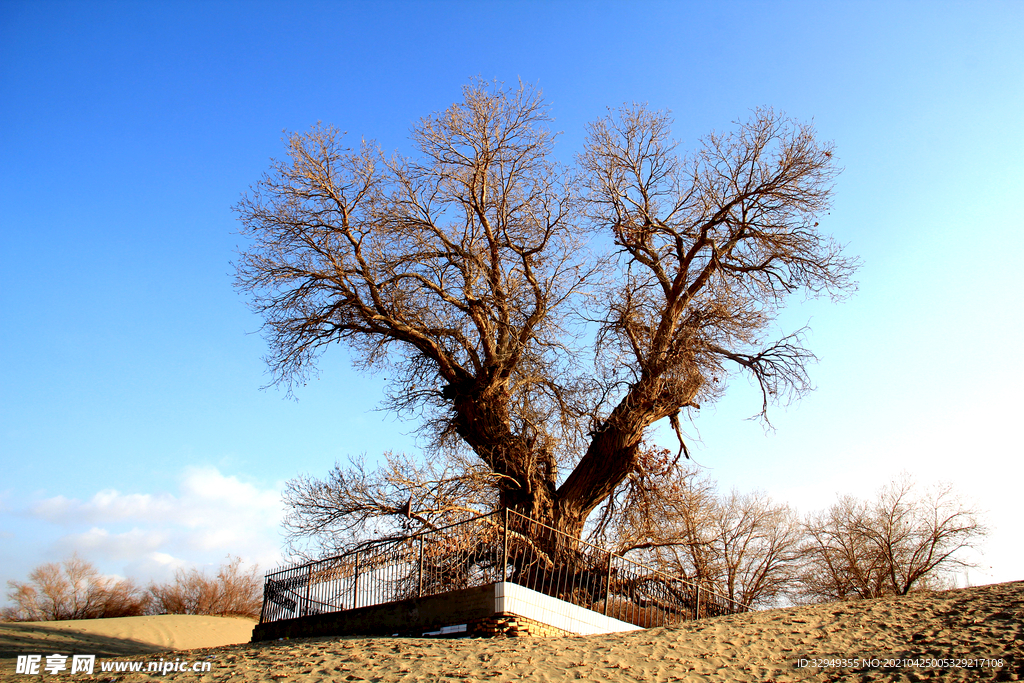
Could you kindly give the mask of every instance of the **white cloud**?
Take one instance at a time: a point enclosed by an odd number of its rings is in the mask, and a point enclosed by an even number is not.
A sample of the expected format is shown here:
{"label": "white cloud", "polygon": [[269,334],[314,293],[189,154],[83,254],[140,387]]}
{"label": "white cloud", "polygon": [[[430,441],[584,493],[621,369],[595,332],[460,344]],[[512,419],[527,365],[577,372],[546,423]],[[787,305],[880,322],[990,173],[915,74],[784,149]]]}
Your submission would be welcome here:
{"label": "white cloud", "polygon": [[158,521],[167,517],[175,512],[176,498],[169,494],[122,494],[114,489],[106,489],[97,493],[87,502],[58,496],[37,502],[30,509],[32,516],[59,524],[74,524],[84,521],[90,523],[101,523],[126,520],[135,520]]}
{"label": "white cloud", "polygon": [[125,565],[126,575],[132,577],[146,577],[150,581],[157,583],[164,583],[173,579],[176,570],[180,568],[187,568],[195,564],[163,552],[156,551],[148,553],[131,561]]}
{"label": "white cloud", "polygon": [[121,533],[112,533],[106,529],[94,527],[86,532],[64,536],[64,542],[70,544],[77,551],[90,555],[101,555],[112,559],[121,560],[135,557],[142,552],[154,551],[168,540],[168,535],[160,530],[134,528],[129,531]]}
{"label": "white cloud", "polygon": [[278,487],[268,488],[223,473],[216,467],[188,467],[182,474],[175,492],[124,492],[114,489],[103,489],[85,501],[57,495],[28,505],[27,517],[55,527],[59,537],[54,544],[61,556],[76,552],[105,568],[114,563],[128,575],[143,581],[169,579],[177,568],[187,566],[218,566],[229,555],[239,556],[247,563],[269,569],[280,561],[280,523],[284,513]]}

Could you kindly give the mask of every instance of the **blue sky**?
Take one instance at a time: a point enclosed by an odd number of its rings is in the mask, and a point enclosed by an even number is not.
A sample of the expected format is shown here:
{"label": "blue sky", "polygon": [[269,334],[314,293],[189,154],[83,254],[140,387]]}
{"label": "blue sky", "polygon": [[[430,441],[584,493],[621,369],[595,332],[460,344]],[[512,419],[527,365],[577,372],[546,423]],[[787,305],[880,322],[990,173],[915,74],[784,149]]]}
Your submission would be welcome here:
{"label": "blue sky", "polygon": [[1024,467],[1017,427],[1024,376],[1018,266],[1024,261],[1024,41],[1024,3],[853,2],[835,3],[416,2],[0,2],[0,544],[0,583],[76,550],[109,573],[163,579],[177,566],[216,566],[229,552],[266,567],[280,561],[280,489],[299,473],[321,474],[350,454],[416,449],[412,425],[375,410],[383,384],[353,371],[341,346],[323,357],[321,379],[299,390],[297,403],[266,384],[260,324],[231,287],[232,258],[241,241],[231,206],[282,151],[282,130],[301,131],[320,120],[400,151],[415,120],[452,103],[471,77],[536,83],[551,103],[561,159],[571,162],[587,122],[625,101],[671,110],[683,148],[764,104],[815,124],[821,138],[834,140],[843,171],[824,227],[864,261],[858,294],[845,304],[795,301],[779,322],[787,332],[811,321],[817,391],[773,416],[775,433],[745,419],[758,410],[758,398],[742,378],[689,429],[699,439],[694,454],[724,490],[760,488],[805,512],[826,506],[840,493],[866,496],[904,469],[926,484],[944,479],[987,511],[992,532],[970,583],[1024,579],[1023,523],[1017,498]]}

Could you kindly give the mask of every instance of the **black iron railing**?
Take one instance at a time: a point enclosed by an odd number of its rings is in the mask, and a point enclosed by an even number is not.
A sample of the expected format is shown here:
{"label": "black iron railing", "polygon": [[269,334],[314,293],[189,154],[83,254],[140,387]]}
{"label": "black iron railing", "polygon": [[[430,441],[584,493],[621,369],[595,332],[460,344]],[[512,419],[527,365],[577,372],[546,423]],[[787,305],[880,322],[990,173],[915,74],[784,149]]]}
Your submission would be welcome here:
{"label": "black iron railing", "polygon": [[280,569],[267,574],[260,623],[354,609],[507,581],[641,627],[663,626],[688,620],[746,611],[748,607],[690,581],[670,575],[580,540],[511,510],[503,510],[402,538],[378,541],[342,555]]}

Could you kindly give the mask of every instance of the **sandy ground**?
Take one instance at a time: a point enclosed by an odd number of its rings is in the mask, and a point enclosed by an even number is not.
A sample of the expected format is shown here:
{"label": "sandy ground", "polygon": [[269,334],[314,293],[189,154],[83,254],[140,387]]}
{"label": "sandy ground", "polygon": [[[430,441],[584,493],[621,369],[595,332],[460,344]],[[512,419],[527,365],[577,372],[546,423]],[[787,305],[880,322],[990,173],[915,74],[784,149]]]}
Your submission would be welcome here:
{"label": "sandy ground", "polygon": [[[403,682],[610,681],[664,682],[673,681],[963,681],[1024,679],[1024,581],[904,597],[758,612],[690,623],[677,627],[591,637],[454,640],[379,638],[326,638],[228,646],[174,653],[138,650],[136,657],[118,657],[117,662],[180,662],[184,666],[209,664],[207,672],[171,672],[164,676],[142,673],[100,673],[100,665],[116,660],[99,659],[93,680],[141,681],[166,679],[196,681],[356,681]],[[148,628],[149,648],[156,639],[179,646],[207,636],[203,622],[179,622],[187,634],[172,634],[140,623],[139,631],[117,631],[119,642],[145,642],[140,632]],[[29,641],[33,653],[95,652],[90,641],[71,641],[69,631],[57,628],[49,631],[56,640]],[[31,680],[16,673],[6,630],[16,626],[0,626],[5,652],[0,668],[2,680]],[[91,677],[62,673],[51,678],[73,680]]]}

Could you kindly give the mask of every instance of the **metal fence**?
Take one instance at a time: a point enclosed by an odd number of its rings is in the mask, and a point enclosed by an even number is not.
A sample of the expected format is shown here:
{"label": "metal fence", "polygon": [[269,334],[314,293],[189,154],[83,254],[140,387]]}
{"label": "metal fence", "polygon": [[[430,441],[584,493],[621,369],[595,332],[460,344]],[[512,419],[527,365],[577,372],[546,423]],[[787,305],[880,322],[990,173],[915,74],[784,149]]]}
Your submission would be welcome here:
{"label": "metal fence", "polygon": [[260,623],[347,610],[507,581],[641,627],[664,626],[688,620],[746,611],[748,607],[699,585],[654,569],[581,540],[510,510],[502,510],[448,526],[397,539],[379,541],[342,555],[280,569],[267,574]]}

